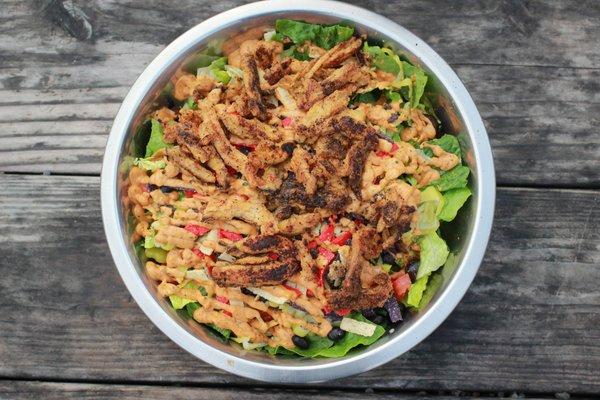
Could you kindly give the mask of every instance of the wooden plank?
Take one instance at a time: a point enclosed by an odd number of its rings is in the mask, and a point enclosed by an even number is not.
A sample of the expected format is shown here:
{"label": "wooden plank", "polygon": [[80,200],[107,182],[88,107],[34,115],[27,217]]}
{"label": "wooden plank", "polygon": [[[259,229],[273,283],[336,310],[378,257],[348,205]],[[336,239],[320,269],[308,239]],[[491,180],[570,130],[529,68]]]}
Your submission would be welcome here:
{"label": "wooden plank", "polygon": [[[580,2],[436,2],[432,0],[423,2],[356,2],[392,18],[417,33],[452,63],[472,94],[487,125],[494,150],[500,184],[582,187],[600,187],[600,135],[596,134],[600,121],[600,46],[591,45],[600,34],[600,2]],[[33,13],[26,2],[5,2],[0,30],[0,171],[78,173],[97,174],[109,129],[122,99],[137,76],[162,48],[185,29],[216,13],[236,5],[237,1],[215,2],[180,1],[177,7],[131,0],[127,2],[100,2],[84,7],[95,30],[91,40],[78,40],[57,26],[46,12]]]}
{"label": "wooden plank", "polygon": [[[495,225],[485,261],[468,293],[454,312],[439,329],[415,349],[380,368],[356,377],[327,383],[327,387],[431,390],[522,391],[535,393],[570,392],[583,394],[600,392],[597,373],[600,362],[600,292],[596,289],[600,276],[600,191],[499,189]],[[105,242],[100,216],[98,177],[28,176],[0,175],[0,183],[4,189],[0,194],[0,242],[3,248],[0,267],[0,377],[19,377],[68,380],[174,382],[193,384],[222,384],[251,382],[215,369],[197,360],[173,344],[152,325],[129,296],[114,267]]]}
{"label": "wooden plank", "polygon": [[[300,400],[375,399],[422,400],[456,400],[458,396],[428,394],[424,392],[415,393],[385,392],[371,390],[359,392],[335,391],[324,389],[317,390],[305,388],[289,389],[227,388],[160,386],[104,384],[67,383],[21,381],[0,381],[0,398],[20,400],[33,399],[60,400],[90,398],[98,400],[135,400],[139,399],[152,400],[162,400],[167,398],[174,400],[221,400],[238,399],[251,400],[286,400],[290,398]],[[490,397],[478,397],[485,400]],[[537,399],[528,395],[528,399]]]}

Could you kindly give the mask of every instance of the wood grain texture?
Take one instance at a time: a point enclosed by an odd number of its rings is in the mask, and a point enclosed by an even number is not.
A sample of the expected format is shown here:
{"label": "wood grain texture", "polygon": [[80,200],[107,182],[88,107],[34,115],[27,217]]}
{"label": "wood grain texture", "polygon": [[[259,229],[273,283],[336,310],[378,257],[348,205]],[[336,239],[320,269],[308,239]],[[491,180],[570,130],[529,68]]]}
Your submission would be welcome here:
{"label": "wood grain texture", "polygon": [[[599,393],[598,367],[600,363],[600,292],[596,289],[600,278],[600,191],[499,189],[496,220],[486,258],[470,290],[457,308],[441,327],[415,349],[382,367],[356,377],[326,383],[327,387],[435,390],[520,391],[542,393],[565,391],[583,394]],[[249,381],[209,367],[180,349],[154,327],[129,296],[114,267],[105,242],[100,218],[98,177],[21,176],[0,175],[0,184],[4,189],[0,194],[0,242],[2,246],[0,271],[0,377],[10,377],[71,380],[117,381],[195,384],[253,384]]]}
{"label": "wood grain texture", "polygon": [[[26,400],[31,399],[59,400],[78,399],[110,400],[114,399],[125,400],[141,399],[150,400],[229,400],[233,399],[254,400],[285,400],[289,399],[300,400],[378,399],[417,400],[454,400],[459,397],[446,395],[434,395],[423,392],[410,393],[385,392],[369,390],[359,392],[335,391],[323,389],[318,390],[305,388],[271,390],[248,388],[179,387],[174,386],[168,387],[137,385],[122,385],[38,382],[0,381],[0,399]],[[538,397],[528,397],[528,399],[536,400]],[[489,397],[477,397],[484,400]],[[505,398],[501,396],[493,398]]]}
{"label": "wood grain texture", "polygon": [[[361,0],[352,2],[383,14],[411,30],[426,41],[453,65],[473,96],[487,126],[494,151],[499,184],[583,187],[600,188],[600,134],[600,47],[596,44],[600,33],[600,3],[595,1],[563,2],[537,1],[466,1],[443,2],[431,0],[415,2]],[[109,129],[122,99],[135,79],[164,46],[185,30],[208,17],[244,2],[229,0],[217,2],[182,0],[175,7],[169,3],[130,0],[120,2],[102,1],[78,2],[93,32],[87,40],[86,31],[55,10],[58,1],[19,2],[3,1],[0,28],[0,171],[76,173],[97,174]]]}

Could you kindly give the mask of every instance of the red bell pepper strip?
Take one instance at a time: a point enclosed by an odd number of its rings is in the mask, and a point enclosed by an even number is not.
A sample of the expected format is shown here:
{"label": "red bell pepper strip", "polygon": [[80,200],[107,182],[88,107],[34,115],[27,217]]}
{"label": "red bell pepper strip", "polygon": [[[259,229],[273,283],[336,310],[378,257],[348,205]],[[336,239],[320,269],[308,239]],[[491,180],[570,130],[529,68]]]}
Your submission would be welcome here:
{"label": "red bell pepper strip", "polygon": [[410,288],[411,284],[410,276],[408,274],[404,274],[392,281],[393,289],[397,300],[401,300],[405,297],[407,293]]}
{"label": "red bell pepper strip", "polygon": [[282,284],[282,286],[288,290],[289,290],[296,293],[297,297],[298,297],[302,296],[302,292],[298,289],[290,286],[286,284]]}
{"label": "red bell pepper strip", "polygon": [[327,249],[322,247],[320,247],[318,251],[320,255],[324,257],[327,261],[328,264],[332,262],[336,255],[334,253]]}
{"label": "red bell pepper strip", "polygon": [[210,229],[199,225],[191,224],[187,224],[184,229],[192,233],[197,236],[201,236],[209,232],[211,230]]}
{"label": "red bell pepper strip", "polygon": [[279,256],[277,253],[274,253],[272,252],[268,254],[268,257],[272,260],[278,260]]}
{"label": "red bell pepper strip", "polygon": [[347,308],[343,309],[339,309],[334,312],[340,316],[345,316],[349,314],[352,310],[350,308]]}
{"label": "red bell pepper strip", "polygon": [[323,287],[324,285],[324,277],[326,273],[327,269],[327,267],[319,269],[317,276],[317,283],[319,287]]}
{"label": "red bell pepper strip", "polygon": [[334,228],[333,224],[328,224],[321,232],[319,236],[319,238],[322,242],[326,242],[331,241],[334,235]]}
{"label": "red bell pepper strip", "polygon": [[219,231],[219,237],[221,238],[225,238],[235,242],[243,239],[242,235],[237,233],[228,231],[222,229],[220,230]]}
{"label": "red bell pepper strip", "polygon": [[226,310],[223,310],[223,314],[224,314],[230,317],[233,317],[233,314],[230,312]]}
{"label": "red bell pepper strip", "polygon": [[376,155],[380,157],[386,157],[391,156],[390,153],[389,153],[385,151],[379,150],[375,152]]}
{"label": "red bell pepper strip", "polygon": [[190,189],[191,190],[186,190],[185,189],[184,194],[186,198],[191,198],[197,193],[196,190]]}
{"label": "red bell pepper strip", "polygon": [[312,241],[308,243],[307,248],[310,249],[314,249],[318,247],[318,245],[316,241]]}
{"label": "red bell pepper strip", "polygon": [[222,303],[226,304],[230,304],[230,303],[229,299],[223,296],[217,296],[219,295],[215,296],[216,300]]}
{"label": "red bell pepper strip", "polygon": [[322,310],[324,314],[327,314],[331,313],[332,309],[330,306],[326,305],[325,305]]}
{"label": "red bell pepper strip", "polygon": [[352,238],[352,233],[349,231],[345,231],[330,241],[334,244],[339,245],[345,245],[345,244],[348,240]]}
{"label": "red bell pepper strip", "polygon": [[315,297],[315,296],[314,292],[310,289],[307,289],[307,297]]}

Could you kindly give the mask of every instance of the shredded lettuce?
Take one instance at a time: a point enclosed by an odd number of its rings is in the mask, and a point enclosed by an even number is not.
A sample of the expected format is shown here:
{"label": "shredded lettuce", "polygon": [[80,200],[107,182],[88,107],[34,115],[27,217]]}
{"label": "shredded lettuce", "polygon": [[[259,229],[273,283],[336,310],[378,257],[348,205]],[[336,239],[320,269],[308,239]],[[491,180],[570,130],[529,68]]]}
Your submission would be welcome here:
{"label": "shredded lettuce", "polygon": [[214,324],[206,324],[206,326],[215,331],[225,339],[229,339],[232,333],[232,331],[228,329],[224,328],[221,328]]}
{"label": "shredded lettuce", "polygon": [[378,89],[377,89],[370,90],[372,91],[357,94],[352,98],[350,102],[351,104],[360,103],[366,103],[375,104],[380,97],[381,93],[382,92]]}
{"label": "shredded lettuce", "polygon": [[440,147],[445,151],[457,155],[460,160],[461,154],[461,150],[460,145],[456,136],[446,134],[439,138],[431,140],[426,143],[436,145]]}
{"label": "shredded lettuce", "polygon": [[365,42],[363,47],[363,51],[369,55],[371,59],[372,64],[375,68],[392,74],[397,75],[401,74],[402,70],[402,65],[399,57],[395,54],[391,50],[386,48],[382,48],[378,46],[369,46],[367,42]]}
{"label": "shredded lettuce", "polygon": [[192,303],[195,301],[193,300],[187,299],[177,295],[172,295],[168,297],[172,305],[175,310],[179,310],[186,306],[187,304]]}
{"label": "shredded lettuce", "polygon": [[447,245],[443,239],[438,236],[434,231],[420,238],[418,242],[421,248],[420,255],[420,265],[417,276],[417,279],[426,276],[435,271],[445,263],[449,253]]}
{"label": "shredded lettuce", "polygon": [[149,171],[153,171],[159,169],[165,168],[166,166],[166,162],[162,159],[154,161],[147,158],[135,158],[133,162],[133,164],[145,170]]}
{"label": "shredded lettuce", "polygon": [[410,104],[413,108],[419,106],[420,100],[424,93],[425,87],[427,83],[427,76],[423,70],[418,67],[411,64],[405,61],[402,61],[402,65],[404,73],[404,76],[412,80],[412,89],[410,99]]}
{"label": "shredded lettuce", "polygon": [[[438,273],[431,275],[430,279],[428,280],[426,288],[422,294],[422,296],[416,308],[420,310],[428,305],[431,300],[437,292],[442,285],[444,281],[443,277]],[[410,297],[410,291],[409,294]]]}
{"label": "shredded lettuce", "polygon": [[311,59],[310,55],[306,52],[304,52],[300,51],[296,45],[294,45],[289,48],[285,50],[280,54],[284,58],[289,57],[294,58],[301,61],[306,61]]}
{"label": "shredded lettuce", "polygon": [[160,263],[164,263],[166,262],[167,252],[166,250],[154,247],[150,248],[145,249],[145,254],[147,258],[151,258],[155,260],[156,262]]}
{"label": "shredded lettuce", "polygon": [[280,19],[275,22],[276,35],[279,35],[290,38],[293,43],[297,44],[301,44],[307,41],[310,41],[322,48],[329,50],[337,44],[347,40],[353,35],[354,29],[350,27],[339,25],[334,25],[328,26],[308,23],[301,21],[297,21],[286,19]]}
{"label": "shredded lettuce", "polygon": [[161,123],[155,119],[151,119],[151,131],[149,140],[146,146],[146,150],[145,157],[147,158],[151,156],[160,149],[171,146],[164,142],[163,133],[163,129]]}
{"label": "shredded lettuce", "polygon": [[186,313],[189,318],[193,318],[193,314],[197,309],[201,307],[200,303],[196,302],[191,302],[185,305],[185,309]]}
{"label": "shredded lettuce", "polygon": [[227,57],[220,57],[211,62],[211,64],[206,67],[199,68],[196,72],[198,76],[203,75],[207,75],[211,76],[220,82],[224,84],[228,84],[231,78],[230,74],[226,70],[225,68],[227,64]]}
{"label": "shredded lettuce", "polygon": [[438,216],[440,220],[448,222],[452,221],[456,217],[457,213],[471,195],[471,190],[467,187],[463,187],[461,188],[457,188],[446,191],[443,196],[444,198],[444,204]]}
{"label": "shredded lettuce", "polygon": [[436,212],[438,205],[435,201],[426,201],[418,205],[417,211],[418,213],[417,228],[421,234],[427,234],[432,232],[436,232],[439,227],[439,221]]}
{"label": "shredded lettuce", "polygon": [[439,191],[444,192],[450,190],[450,189],[463,188],[467,186],[467,181],[470,171],[468,167],[461,165],[459,165],[443,174],[440,178],[434,181],[430,184],[438,189]]}
{"label": "shredded lettuce", "polygon": [[423,293],[427,287],[427,283],[429,279],[429,275],[425,275],[417,279],[410,287],[407,297],[405,301],[406,305],[410,307],[418,308],[422,298]]}

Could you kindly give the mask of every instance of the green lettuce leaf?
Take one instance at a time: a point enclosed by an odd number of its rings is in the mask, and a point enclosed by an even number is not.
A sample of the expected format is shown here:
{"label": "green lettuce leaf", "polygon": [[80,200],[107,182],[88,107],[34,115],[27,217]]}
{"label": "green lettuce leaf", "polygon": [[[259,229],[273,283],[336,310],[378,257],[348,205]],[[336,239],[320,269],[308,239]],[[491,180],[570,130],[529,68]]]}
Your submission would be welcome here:
{"label": "green lettuce leaf", "polygon": [[[317,355],[322,357],[335,358],[344,356],[352,349],[361,345],[368,346],[376,341],[385,334],[385,328],[379,325],[378,324],[372,336],[368,337],[363,336],[348,332],[347,331],[343,338],[330,347],[320,351]],[[347,317],[364,322],[370,322],[359,313],[353,313]]]}
{"label": "green lettuce leaf", "polygon": [[367,42],[365,42],[363,47],[363,51],[369,55],[371,59],[372,65],[377,69],[396,75],[400,74],[402,71],[398,56],[393,53],[390,49],[382,48],[378,46],[369,46]]}
{"label": "green lettuce leaf", "polygon": [[153,161],[149,159],[145,158],[135,158],[133,162],[133,164],[145,170],[149,171],[153,171],[159,169],[165,168],[167,163],[163,160],[159,160]]}
{"label": "green lettuce leaf", "polygon": [[461,156],[461,150],[460,145],[456,136],[446,134],[442,136],[442,137],[428,141],[427,143],[441,147],[444,151],[455,154],[460,158]]}
{"label": "green lettuce leaf", "polygon": [[438,216],[440,220],[448,222],[452,221],[456,217],[457,213],[471,195],[471,190],[467,187],[448,190],[443,194],[444,200],[444,204]]}
{"label": "green lettuce leaf", "polygon": [[303,52],[299,50],[295,44],[287,49],[282,52],[281,54],[283,58],[289,57],[294,58],[301,61],[306,61],[311,59],[311,58],[307,52]]}
{"label": "green lettuce leaf", "polygon": [[434,296],[442,285],[444,281],[443,277],[438,273],[431,275],[426,288],[422,295],[417,307],[418,309],[422,309],[428,305]]}
{"label": "green lettuce leaf", "polygon": [[218,327],[217,325],[213,324],[204,324],[208,327],[216,332],[220,335],[225,339],[229,339],[232,333],[232,331],[228,329]]}
{"label": "green lettuce leaf", "polygon": [[443,174],[440,178],[430,183],[430,185],[436,187],[439,191],[444,192],[451,189],[460,188],[466,187],[468,178],[470,171],[468,167],[461,165],[459,165]]}
{"label": "green lettuce leaf", "polygon": [[356,94],[351,100],[350,104],[360,103],[364,103],[375,104],[379,98],[382,92],[378,89],[374,89],[368,92]]}
{"label": "green lettuce leaf", "polygon": [[410,99],[411,108],[417,107],[424,92],[425,87],[427,82],[427,76],[423,70],[418,67],[411,64],[405,61],[402,61],[402,65],[404,72],[404,76],[412,79],[412,95]]}
{"label": "green lettuce leaf", "polygon": [[448,247],[443,239],[438,236],[434,231],[420,238],[418,242],[421,248],[420,255],[420,264],[417,276],[417,279],[426,276],[435,271],[445,263],[449,253]]}
{"label": "green lettuce leaf", "polygon": [[212,61],[210,65],[206,67],[200,68],[196,71],[196,75],[207,75],[211,76],[220,82],[224,84],[228,84],[231,78],[230,74],[225,70],[227,63],[227,57],[220,57]]}
{"label": "green lettuce leaf", "polygon": [[426,275],[419,278],[411,285],[405,302],[408,307],[418,308],[422,298],[423,292],[425,291],[429,277],[429,275]]}
{"label": "green lettuce leaf", "polygon": [[170,295],[169,298],[172,305],[175,310],[179,310],[186,306],[187,304],[192,303],[195,301],[193,300],[187,299],[177,295]]}
{"label": "green lettuce leaf", "polygon": [[275,23],[276,34],[288,37],[296,44],[301,44],[307,41],[311,41],[318,46],[328,50],[339,43],[349,39],[354,34],[354,29],[350,27],[339,25],[335,25],[327,26],[286,19],[278,19]]}
{"label": "green lettuce leaf", "polygon": [[169,147],[171,146],[164,142],[163,133],[163,129],[161,123],[157,120],[152,118],[151,123],[151,131],[149,140],[146,146],[146,150],[145,157],[147,158],[151,156],[160,149]]}
{"label": "green lettuce leaf", "polygon": [[196,302],[191,302],[185,305],[185,309],[186,313],[189,318],[193,318],[193,314],[197,309],[201,307],[200,303]]}

